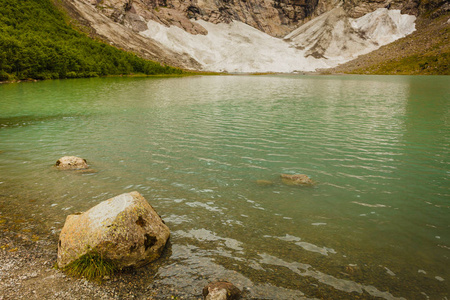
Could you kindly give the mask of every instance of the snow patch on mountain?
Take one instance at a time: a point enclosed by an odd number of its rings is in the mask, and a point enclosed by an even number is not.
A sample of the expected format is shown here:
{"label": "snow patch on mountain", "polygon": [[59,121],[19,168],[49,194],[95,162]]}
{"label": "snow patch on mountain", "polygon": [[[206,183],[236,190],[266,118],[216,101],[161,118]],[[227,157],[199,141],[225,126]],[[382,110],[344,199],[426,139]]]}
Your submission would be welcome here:
{"label": "snow patch on mountain", "polygon": [[186,53],[196,60],[203,66],[203,70],[212,71],[243,72],[292,72],[296,70],[312,71],[318,68],[330,67],[325,60],[318,60],[312,57],[305,57],[304,52],[293,47],[281,39],[273,37],[243,23],[235,21],[228,24],[222,23],[214,24],[201,20],[197,22],[208,31],[208,35],[193,35],[175,26],[167,27],[154,21],[148,21],[148,30],[141,32],[142,35],[151,37],[170,49],[181,54]]}
{"label": "snow patch on mountain", "polygon": [[337,62],[346,62],[355,58],[360,55],[368,53],[409,34],[415,30],[415,16],[407,15],[402,15],[399,10],[389,10],[385,8],[380,8],[373,12],[356,19],[349,18],[342,7],[337,7],[332,10],[305,24],[286,36],[285,40],[305,51],[305,55]]}
{"label": "snow patch on mountain", "polygon": [[385,45],[410,34],[415,31],[415,23],[416,17],[411,15],[401,14],[400,10],[389,10],[385,8],[380,8],[373,12],[357,19],[351,21],[353,28],[361,32],[371,41],[380,45]]}
{"label": "snow patch on mountain", "polygon": [[299,27],[283,39],[275,38],[241,22],[235,21],[228,24],[223,23],[213,24],[202,20],[194,21],[207,30],[209,34],[203,35],[199,34],[193,35],[176,26],[167,27],[154,21],[149,21],[147,30],[140,32],[141,35],[152,38],[171,50],[182,55],[188,55],[197,61],[205,71],[224,71],[234,73],[313,71],[320,68],[329,68],[348,61],[378,48],[399,38],[406,36],[415,30],[415,16],[403,15],[397,10],[379,9],[360,18],[356,19],[349,18],[340,6]]}

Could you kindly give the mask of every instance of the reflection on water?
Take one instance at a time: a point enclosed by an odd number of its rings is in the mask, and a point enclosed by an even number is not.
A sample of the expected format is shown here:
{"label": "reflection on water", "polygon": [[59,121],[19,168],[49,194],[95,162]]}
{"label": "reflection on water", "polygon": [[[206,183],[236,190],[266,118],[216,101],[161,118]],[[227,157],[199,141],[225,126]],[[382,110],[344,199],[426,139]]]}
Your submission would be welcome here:
{"label": "reflection on water", "polygon": [[[274,299],[377,297],[387,299],[448,297],[450,241],[449,228],[450,100],[449,78],[445,77],[321,76],[218,76],[162,79],[122,78],[66,80],[0,86],[0,220],[27,219],[16,230],[32,230],[57,237],[67,214],[85,210],[115,195],[136,190],[143,194],[162,216],[172,231],[171,244],[156,273],[149,271],[147,282],[161,287],[158,292],[162,298],[175,293],[190,298],[200,295],[202,287],[211,280],[226,279],[245,289],[247,297]],[[63,155],[77,155],[86,159],[95,173],[60,172],[50,166]],[[318,183],[311,187],[286,186],[281,180],[280,173],[307,174]]]}

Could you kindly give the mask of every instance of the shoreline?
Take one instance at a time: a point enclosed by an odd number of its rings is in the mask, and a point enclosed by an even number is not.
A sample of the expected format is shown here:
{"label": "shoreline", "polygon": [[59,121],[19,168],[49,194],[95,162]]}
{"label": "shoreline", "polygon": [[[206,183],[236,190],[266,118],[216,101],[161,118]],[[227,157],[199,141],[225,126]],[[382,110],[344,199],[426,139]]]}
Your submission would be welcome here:
{"label": "shoreline", "polygon": [[91,298],[112,299],[117,298],[115,290],[108,286],[101,287],[93,283],[80,279],[71,278],[53,267],[56,262],[56,257],[52,240],[38,238],[31,232],[27,234],[20,233],[10,230],[2,224],[0,228],[0,288],[1,294],[0,299],[19,299],[23,298],[34,299],[72,299]]}
{"label": "shoreline", "polygon": [[143,273],[153,272],[152,266],[120,271],[112,277],[100,283],[92,282],[85,279],[72,277],[55,268],[57,252],[56,241],[45,239],[37,239],[33,233],[23,234],[13,231],[6,230],[2,223],[0,229],[0,300],[15,299],[134,299],[204,299],[201,295],[202,291],[198,291],[198,295],[185,295],[164,287],[159,287],[142,280]]}
{"label": "shoreline", "polygon": [[152,291],[137,285],[138,277],[129,272],[123,272],[109,280],[99,284],[82,279],[68,276],[61,271],[55,268],[57,253],[57,238],[52,234],[40,233],[36,230],[23,228],[28,220],[16,219],[1,212],[0,220],[0,300],[13,299],[115,299],[128,298],[157,299],[152,297]]}
{"label": "shoreline", "polygon": [[55,231],[48,230],[37,220],[21,215],[20,211],[10,208],[8,202],[17,197],[24,201],[28,202],[27,197],[0,194],[0,300],[13,299],[147,299],[202,299],[201,295],[202,291],[198,291],[198,295],[184,295],[182,291],[171,290],[167,287],[155,286],[153,282],[143,279],[156,274],[158,269],[170,253],[167,245],[160,259],[146,266],[136,269],[123,270],[118,272],[113,276],[100,283],[91,282],[84,279],[69,276],[56,268],[57,250],[57,244],[59,232],[63,225]]}
{"label": "shoreline", "polygon": [[0,300],[13,299],[132,299],[164,299],[154,297],[155,291],[152,286],[140,286],[139,276],[130,272],[121,273],[111,279],[100,284],[80,278],[73,278],[54,268],[56,261],[56,250],[51,250],[52,242],[45,240],[33,241],[12,232],[6,232],[2,230],[0,234],[0,243],[3,247],[0,251]]}
{"label": "shoreline", "polygon": [[302,72],[280,73],[271,72],[259,73],[221,73],[207,72],[203,73],[199,71],[198,73],[186,74],[150,75],[141,75],[137,74],[133,75],[110,75],[94,77],[61,78],[57,79],[46,79],[42,80],[34,79],[14,80],[8,81],[0,81],[0,84],[26,83],[46,81],[63,80],[98,78],[117,78],[121,77],[128,78],[177,78],[197,76],[268,76],[272,75],[277,76],[348,76],[421,76],[449,76],[445,74],[402,74],[404,73],[395,74],[363,73],[339,72],[330,72],[326,69],[320,69],[314,72]]}
{"label": "shoreline", "polygon": [[5,81],[0,81],[0,84],[23,83],[36,82],[56,80],[66,80],[77,79],[100,78],[114,78],[118,77],[133,78],[175,78],[180,77],[203,76],[209,76],[226,75],[230,75],[226,73],[203,72],[199,71],[193,71],[189,73],[189,72],[181,74],[156,74],[152,75],[140,74],[133,74],[111,75],[97,76],[69,78],[45,79],[33,79],[35,78],[9,80]]}

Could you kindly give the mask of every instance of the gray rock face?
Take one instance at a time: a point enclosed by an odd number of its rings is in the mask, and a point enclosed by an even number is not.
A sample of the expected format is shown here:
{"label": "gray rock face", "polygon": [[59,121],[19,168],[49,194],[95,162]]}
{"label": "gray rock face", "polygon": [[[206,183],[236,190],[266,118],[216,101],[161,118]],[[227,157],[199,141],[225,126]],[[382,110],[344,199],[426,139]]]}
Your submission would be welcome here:
{"label": "gray rock face", "polygon": [[57,160],[57,161],[55,165],[58,169],[65,170],[77,170],[88,169],[88,167],[87,163],[85,159],[74,156],[65,156]]}
{"label": "gray rock face", "polygon": [[[277,37],[283,37],[304,23],[339,6],[343,7],[347,15],[353,18],[360,17],[379,8],[401,9],[403,13],[418,15],[420,11],[420,7],[424,1],[416,0],[317,0],[201,0],[192,0],[188,1],[180,0],[104,0],[100,2],[95,0],[76,0],[85,2],[95,6],[101,12],[116,22],[121,23],[138,32],[145,30],[145,21],[151,20],[159,22],[167,26],[177,26],[192,34],[207,34],[206,30],[201,26],[189,19],[202,20],[216,24],[237,21],[243,22],[268,34]],[[446,2],[441,0],[429,0],[430,3]]]}
{"label": "gray rock face", "polygon": [[[271,35],[280,37],[285,35],[292,30],[298,25],[298,21],[302,20],[312,15],[319,1],[315,0],[235,0],[231,1],[227,0],[204,0],[200,1],[196,0],[187,1],[181,0],[105,0],[98,4],[89,0],[79,0],[93,4],[106,15],[118,22],[127,23],[127,16],[131,14],[139,15],[144,19],[157,21],[168,26],[172,25],[177,26],[193,34],[206,34],[205,30],[197,24],[190,22],[190,19],[202,20],[210,22],[215,24],[220,23],[229,23],[234,20],[243,22]],[[139,30],[139,27],[134,27],[133,23],[128,23],[134,30]]]}
{"label": "gray rock face", "polygon": [[144,197],[137,192],[132,192],[119,195],[101,203],[81,214],[68,216],[60,235],[58,246],[58,267],[63,268],[88,252],[93,251],[114,262],[119,269],[130,266],[137,267],[144,265],[158,258],[161,254],[170,235],[169,228],[165,225],[160,217]]}
{"label": "gray rock face", "polygon": [[[123,6],[126,1],[120,0],[115,1],[110,6],[102,5],[103,0],[76,0],[72,1],[64,0],[61,3],[70,16],[88,28],[91,35],[99,38],[114,46],[134,53],[143,58],[156,61],[163,64],[187,69],[200,70],[201,66],[196,60],[188,55],[177,53],[165,47],[155,40],[141,36],[138,32],[147,26],[141,19],[150,20],[148,10],[140,12],[132,9],[125,10]],[[118,10],[118,14],[113,14],[114,10]]]}

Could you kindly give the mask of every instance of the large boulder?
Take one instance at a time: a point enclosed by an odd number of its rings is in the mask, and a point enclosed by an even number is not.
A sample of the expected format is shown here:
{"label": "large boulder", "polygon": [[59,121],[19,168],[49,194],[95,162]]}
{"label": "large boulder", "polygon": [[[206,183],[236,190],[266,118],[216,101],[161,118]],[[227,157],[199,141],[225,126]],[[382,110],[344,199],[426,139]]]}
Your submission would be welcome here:
{"label": "large boulder", "polygon": [[283,183],[287,184],[288,185],[300,185],[304,186],[313,185],[314,183],[314,181],[310,179],[307,175],[301,174],[293,174],[295,175],[287,174],[283,174],[279,175],[281,176]]}
{"label": "large boulder", "polygon": [[122,194],[100,203],[82,214],[69,215],[60,234],[58,249],[57,265],[60,269],[88,253],[95,253],[115,263],[116,267],[120,269],[127,267],[138,267],[146,264],[158,258],[161,254],[170,235],[169,229],[163,222],[161,218],[144,197],[137,192]]}
{"label": "large boulder", "polygon": [[59,159],[58,159],[55,165],[58,169],[65,170],[80,170],[87,169],[89,168],[86,160],[85,159],[74,156],[65,156]]}

